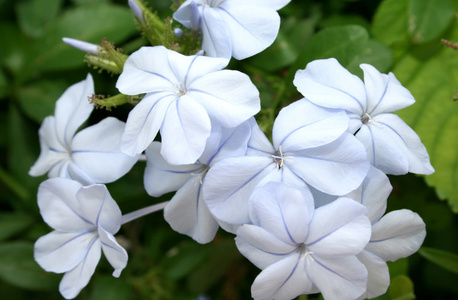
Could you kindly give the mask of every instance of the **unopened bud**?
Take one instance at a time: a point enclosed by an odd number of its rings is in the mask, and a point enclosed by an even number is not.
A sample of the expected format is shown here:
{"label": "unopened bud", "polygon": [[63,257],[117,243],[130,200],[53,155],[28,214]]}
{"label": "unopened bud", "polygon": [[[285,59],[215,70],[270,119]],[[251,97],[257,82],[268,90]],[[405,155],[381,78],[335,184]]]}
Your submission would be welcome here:
{"label": "unopened bud", "polygon": [[64,37],[62,40],[67,44],[75,48],[84,52],[86,52],[93,55],[99,55],[100,46],[86,42],[79,40],[71,38]]}

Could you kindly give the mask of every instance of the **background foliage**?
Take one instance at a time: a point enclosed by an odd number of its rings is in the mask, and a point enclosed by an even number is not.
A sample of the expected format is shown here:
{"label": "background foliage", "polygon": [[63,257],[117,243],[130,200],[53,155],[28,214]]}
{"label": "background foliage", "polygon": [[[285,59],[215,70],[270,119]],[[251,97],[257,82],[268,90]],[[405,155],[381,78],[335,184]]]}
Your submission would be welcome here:
{"label": "background foliage", "polygon": [[[419,253],[390,264],[392,284],[387,294],[379,299],[458,299],[458,223],[458,100],[458,50],[445,46],[440,40],[458,43],[457,0],[386,0],[382,1],[346,0],[294,0],[280,12],[282,20],[280,33],[275,43],[264,52],[244,61],[232,61],[229,67],[247,73],[260,90],[263,110],[257,117],[262,128],[268,132],[279,109],[300,97],[292,84],[293,74],[314,59],[335,57],[353,73],[362,76],[359,63],[370,63],[383,72],[392,71],[416,98],[417,103],[398,113],[420,135],[430,154],[436,173],[424,178],[411,175],[390,178],[395,189],[389,199],[389,210],[407,208],[419,213],[426,223],[428,235]],[[33,242],[50,230],[40,217],[36,202],[37,186],[47,177],[33,178],[26,174],[39,155],[38,129],[44,117],[53,113],[55,101],[68,86],[83,79],[89,70],[95,77],[96,94],[115,95],[115,77],[88,68],[84,62],[84,54],[62,43],[61,38],[65,36],[96,43],[106,38],[129,53],[148,43],[137,32],[134,19],[125,1],[95,0],[0,0],[0,240],[0,290],[4,299],[61,299],[57,288],[61,275],[43,272],[33,259]],[[245,299],[249,297],[251,283],[259,271],[238,253],[231,235],[220,231],[214,242],[201,246],[189,238],[173,232],[159,213],[124,225],[118,237],[128,250],[130,260],[120,279],[111,278],[112,270],[106,261],[100,264],[91,282],[77,299],[196,299],[201,296],[213,299]],[[144,163],[138,163],[129,174],[107,187],[125,213],[162,200],[148,197],[142,183]],[[148,0],[148,4],[163,18],[171,15],[171,0]],[[109,114],[125,120],[130,107],[119,107],[110,112],[97,110],[90,119],[91,124]],[[309,299],[318,299],[320,295],[311,295]]]}

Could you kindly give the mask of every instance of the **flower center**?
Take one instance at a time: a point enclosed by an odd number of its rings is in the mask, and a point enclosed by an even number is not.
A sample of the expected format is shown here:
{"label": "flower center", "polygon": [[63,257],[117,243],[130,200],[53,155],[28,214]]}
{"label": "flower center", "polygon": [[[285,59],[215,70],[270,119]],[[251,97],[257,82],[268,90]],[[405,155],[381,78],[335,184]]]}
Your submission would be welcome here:
{"label": "flower center", "polygon": [[178,83],[177,83],[175,87],[176,89],[176,93],[179,97],[185,95],[187,92],[186,88],[185,88],[181,82],[180,82]]}
{"label": "flower center", "polygon": [[205,5],[211,7],[217,7],[223,2],[225,1],[223,0],[205,0],[204,6]]}
{"label": "flower center", "polygon": [[302,244],[298,244],[297,249],[298,252],[299,250],[300,255],[304,257],[306,260],[308,265],[310,265],[310,262],[313,261],[314,261],[313,256],[312,257],[313,252],[309,251],[307,247],[304,243],[300,243]]}
{"label": "flower center", "polygon": [[282,167],[284,163],[284,157],[282,151],[281,146],[279,146],[279,151],[272,155],[272,157],[275,163],[277,164],[278,168],[278,169],[282,168]]}
{"label": "flower center", "polygon": [[365,113],[364,114],[361,118],[361,122],[364,124],[366,124],[370,122],[371,120],[371,116],[369,114]]}

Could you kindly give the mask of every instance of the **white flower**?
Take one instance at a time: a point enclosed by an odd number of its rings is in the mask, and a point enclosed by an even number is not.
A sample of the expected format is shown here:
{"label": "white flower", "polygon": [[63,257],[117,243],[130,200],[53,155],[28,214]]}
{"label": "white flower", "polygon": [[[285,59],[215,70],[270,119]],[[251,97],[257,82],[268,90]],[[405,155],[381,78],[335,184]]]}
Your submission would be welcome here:
{"label": "white flower", "polygon": [[38,176],[48,173],[48,177],[67,177],[86,185],[97,183],[108,183],[118,179],[128,172],[138,159],[124,154],[120,151],[120,141],[125,124],[113,117],[106,118],[97,124],[86,128],[75,135],[76,131],[88,118],[94,107],[87,98],[94,94],[93,81],[89,73],[86,79],[69,87],[57,101],[54,116],[49,116],[45,118],[39,131],[41,151],[39,158],[29,171],[30,176]]}
{"label": "white flower", "polygon": [[306,69],[297,71],[294,81],[294,84],[303,95],[310,101],[318,105],[331,108],[343,109],[347,112],[351,120],[349,129],[349,133],[356,133],[356,137],[365,145],[369,159],[373,165],[387,174],[401,175],[409,172],[421,174],[432,174],[434,170],[430,163],[429,156],[418,135],[393,112],[413,104],[415,100],[409,91],[401,85],[393,73],[382,74],[373,67],[366,64],[360,65],[364,72],[364,84],[358,77],[353,75],[340,65],[336,59],[330,59],[313,61],[307,65]]}
{"label": "white flower", "polygon": [[34,257],[38,264],[48,272],[65,273],[59,287],[61,294],[67,299],[73,299],[87,285],[94,271],[103,251],[107,259],[114,269],[113,276],[119,277],[121,272],[126,267],[128,257],[126,251],[118,244],[113,236],[119,230],[122,220],[121,212],[104,185],[83,186],[78,182],[65,178],[53,178],[47,180],[40,185],[38,192],[38,203],[43,220],[56,231],[54,231],[38,239],[35,245]]}
{"label": "white flower", "polygon": [[289,3],[289,0],[189,0],[182,4],[178,10],[173,14],[174,19],[189,28],[201,30],[203,35],[202,48],[208,56],[228,58],[233,57],[240,60],[254,55],[262,51],[272,44],[278,34],[280,23],[280,17],[276,11]]}
{"label": "white flower", "polygon": [[358,140],[346,131],[348,124],[348,118],[344,112],[322,108],[306,100],[299,100],[282,109],[274,123],[272,135],[273,146],[254,122],[246,156],[240,157],[228,158],[218,162],[209,170],[204,187],[204,200],[214,216],[223,222],[240,225],[248,222],[248,200],[254,188],[270,181],[283,182],[296,187],[307,189],[307,184],[323,192],[335,195],[343,195],[355,189],[360,185],[367,173],[369,166],[364,148]]}
{"label": "white flower", "polygon": [[350,199],[341,198],[315,210],[312,194],[306,189],[299,190],[282,183],[271,182],[256,190],[250,200],[250,215],[253,225],[245,224],[238,228],[236,242],[239,251],[254,264],[263,270],[254,281],[251,291],[254,299],[292,299],[301,294],[321,292],[325,299],[356,299],[366,290],[367,272],[364,266],[355,256],[367,245],[371,231],[370,222],[365,215],[366,207]]}
{"label": "white flower", "polygon": [[168,163],[177,165],[194,163],[202,154],[211,131],[211,121],[229,128],[235,127],[250,118],[260,110],[259,93],[246,74],[237,71],[221,70],[229,63],[226,59],[197,56],[185,56],[160,46],[155,47],[144,47],[131,55],[127,60],[117,83],[117,88],[124,94],[133,95],[146,93],[145,97],[135,107],[129,114],[122,140],[122,150],[129,155],[135,155],[145,150],[154,139],[160,128],[162,143],[161,154]]}

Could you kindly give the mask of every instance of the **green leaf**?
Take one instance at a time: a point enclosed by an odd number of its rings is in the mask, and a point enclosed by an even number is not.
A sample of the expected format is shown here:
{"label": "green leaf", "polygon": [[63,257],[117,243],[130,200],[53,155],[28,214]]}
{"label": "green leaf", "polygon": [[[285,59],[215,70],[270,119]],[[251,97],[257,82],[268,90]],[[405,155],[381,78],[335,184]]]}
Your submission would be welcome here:
{"label": "green leaf", "polygon": [[428,260],[440,266],[445,269],[458,274],[458,255],[452,253],[437,249],[426,247],[420,247],[419,254]]}
{"label": "green leaf", "polygon": [[380,72],[385,73],[390,69],[393,63],[393,56],[392,52],[390,48],[384,44],[374,39],[370,39],[367,43],[366,48],[356,55],[351,62],[347,65],[347,69],[353,74],[357,75],[362,78],[363,76],[363,72],[359,66],[360,64],[365,63],[370,64],[380,71]]}
{"label": "green leaf", "polygon": [[91,291],[89,299],[92,300],[108,299],[113,300],[125,300],[132,299],[132,291],[130,287],[125,280],[124,280],[110,276],[94,276],[93,280],[91,280]]}
{"label": "green leaf", "polygon": [[[110,4],[95,4],[78,7],[68,10],[57,19],[52,22],[47,30],[43,39],[37,41],[36,46],[32,49],[30,57],[34,57],[29,62],[26,69],[26,73],[40,71],[52,71],[69,69],[82,66],[84,53],[69,46],[62,42],[62,37],[69,37],[85,41],[92,43],[99,44],[103,38],[113,42],[121,42],[136,31],[131,12],[127,7],[119,6]],[[25,76],[30,76],[30,74],[25,74]]]}
{"label": "green leaf", "polygon": [[37,38],[43,36],[47,23],[53,19],[57,14],[62,3],[62,0],[31,0],[24,2],[19,2],[16,7],[16,11],[18,19],[19,26],[23,32],[31,37]]}
{"label": "green leaf", "polygon": [[409,0],[408,23],[409,24],[408,31],[414,43],[424,43],[439,37],[445,30],[453,19],[454,13],[454,8],[452,4],[449,0]]}
{"label": "green leaf", "polygon": [[21,232],[28,228],[33,222],[33,218],[27,214],[15,213],[0,213],[0,240],[4,240]]}
{"label": "green leaf", "polygon": [[415,299],[413,284],[409,277],[408,277],[404,275],[398,275],[391,280],[391,283],[388,292],[389,295],[392,300],[410,300]]}
{"label": "green leaf", "polygon": [[17,241],[19,242],[3,243],[0,247],[0,278],[11,284],[22,288],[36,290],[50,290],[57,289],[58,282],[60,277],[42,270],[33,258],[33,244],[25,241]]}
{"label": "green leaf", "polygon": [[[436,55],[429,59],[425,60],[419,55],[412,52],[404,57],[393,70],[397,77],[411,92],[416,100],[415,104],[398,112],[405,122],[415,130],[428,150],[435,173],[425,177],[427,183],[435,187],[439,198],[448,199],[453,211],[458,214],[458,140],[455,135],[458,127],[458,102],[451,100],[457,91],[458,83],[458,53],[452,49],[443,47]],[[458,40],[458,29],[455,25],[455,29],[447,39],[452,40]]]}
{"label": "green leaf", "polygon": [[40,123],[42,122],[45,117],[53,114],[56,101],[69,86],[68,82],[61,80],[43,80],[34,82],[31,84],[21,88],[18,92],[18,100],[27,116]]}
{"label": "green leaf", "polygon": [[5,22],[0,22],[0,39],[1,43],[0,52],[0,65],[4,66],[14,74],[18,73],[23,67],[26,62],[27,50],[30,46],[30,42],[27,38],[19,29],[16,24]]}

